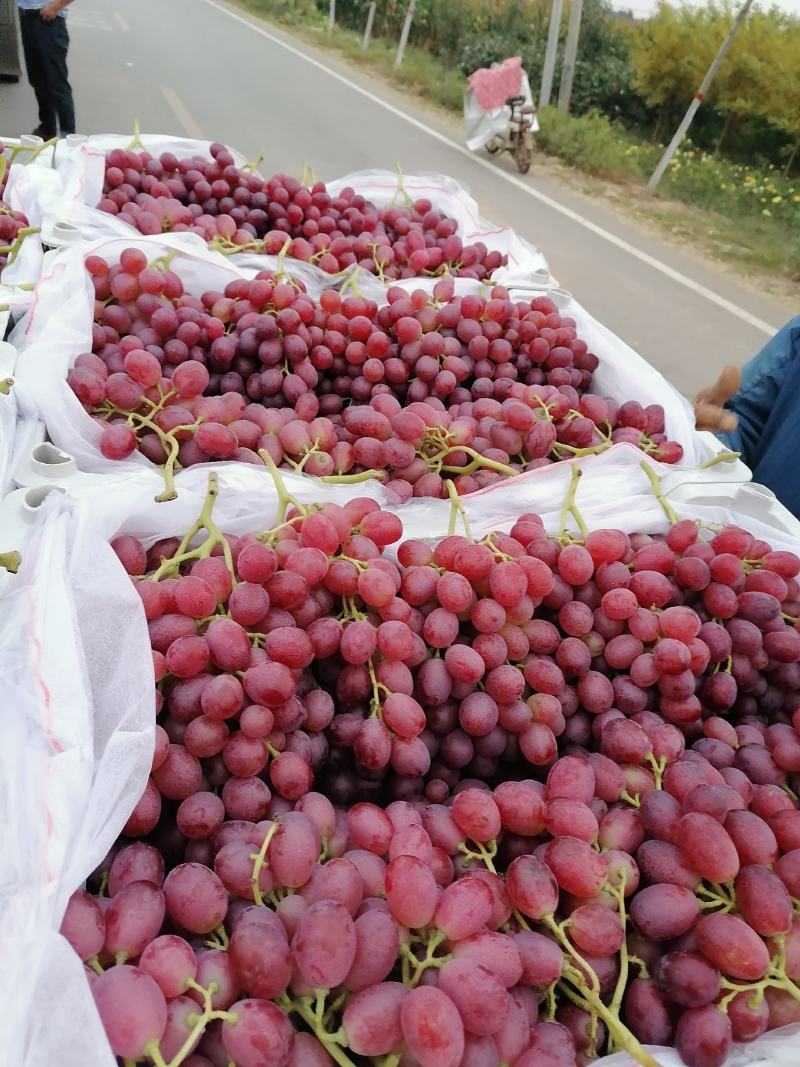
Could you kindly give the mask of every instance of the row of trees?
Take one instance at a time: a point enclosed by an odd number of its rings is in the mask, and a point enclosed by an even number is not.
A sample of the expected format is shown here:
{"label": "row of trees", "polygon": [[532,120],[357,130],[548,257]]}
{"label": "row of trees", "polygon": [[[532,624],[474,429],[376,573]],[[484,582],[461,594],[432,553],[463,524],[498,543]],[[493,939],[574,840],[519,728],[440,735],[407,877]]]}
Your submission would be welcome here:
{"label": "row of trees", "polygon": [[[774,8],[767,10],[754,9],[737,36],[711,88],[708,102],[717,119],[716,150],[735,142],[736,129],[751,141],[761,138],[765,156],[774,154],[776,146],[791,166],[800,140],[800,22]],[[656,111],[661,123],[685,103],[693,88],[699,84],[736,12],[730,4],[710,5],[704,8],[674,7],[662,2],[655,16],[641,25],[633,24],[627,28],[633,75],[632,86],[649,108]]]}
{"label": "row of trees", "polygon": [[[608,0],[585,0],[571,108],[578,114],[596,108],[638,132],[645,131],[660,140],[679,120],[736,13],[731,0],[715,0],[704,7],[674,6],[662,0],[654,16],[641,22],[611,9]],[[790,166],[796,160],[800,138],[800,22],[775,9],[753,9],[721,68],[706,106],[699,114],[692,136],[705,148],[751,159],[755,157]],[[521,55],[534,85],[541,76],[550,9],[550,0],[417,0],[411,41],[466,73],[515,54]],[[408,0],[377,0],[375,33],[398,39]],[[337,0],[337,19],[354,29],[363,29],[369,0]],[[560,29],[565,36],[568,17],[567,2]],[[316,0],[318,7],[327,11],[328,0]]]}

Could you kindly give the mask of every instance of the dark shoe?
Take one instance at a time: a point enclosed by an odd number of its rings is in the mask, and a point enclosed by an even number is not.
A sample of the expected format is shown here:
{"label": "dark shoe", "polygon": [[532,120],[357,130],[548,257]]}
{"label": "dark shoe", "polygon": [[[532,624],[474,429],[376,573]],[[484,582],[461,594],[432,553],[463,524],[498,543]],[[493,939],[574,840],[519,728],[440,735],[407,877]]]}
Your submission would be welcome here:
{"label": "dark shoe", "polygon": [[44,140],[50,140],[55,136],[55,132],[49,133],[42,127],[40,126],[32,131],[32,135],[40,137]]}

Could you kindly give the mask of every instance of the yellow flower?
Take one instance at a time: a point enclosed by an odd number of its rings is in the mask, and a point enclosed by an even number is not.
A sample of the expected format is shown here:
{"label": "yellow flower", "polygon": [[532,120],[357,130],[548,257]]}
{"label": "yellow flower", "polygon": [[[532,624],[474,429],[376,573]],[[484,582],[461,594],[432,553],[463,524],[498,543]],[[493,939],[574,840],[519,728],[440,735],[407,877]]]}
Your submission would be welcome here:
{"label": "yellow flower", "polygon": [[768,208],[764,208],[761,213],[765,216],[771,216],[771,212]]}
{"label": "yellow flower", "polygon": [[783,197],[779,195],[777,195],[772,198],[772,202],[775,203],[780,203],[783,201]]}

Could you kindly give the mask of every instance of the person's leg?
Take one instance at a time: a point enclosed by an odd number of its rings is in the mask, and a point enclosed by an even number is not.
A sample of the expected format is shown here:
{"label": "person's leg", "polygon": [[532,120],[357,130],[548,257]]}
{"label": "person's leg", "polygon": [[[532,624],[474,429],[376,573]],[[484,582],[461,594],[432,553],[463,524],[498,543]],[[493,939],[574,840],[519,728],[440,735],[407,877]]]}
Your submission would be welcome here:
{"label": "person's leg", "polygon": [[65,18],[58,17],[50,21],[39,20],[38,33],[42,42],[42,54],[48,94],[52,106],[58,117],[58,131],[62,136],[75,132],[75,116],[72,92],[68,79],[67,60],[69,37]]}
{"label": "person's leg", "polygon": [[48,90],[46,73],[43,61],[40,37],[38,32],[39,24],[44,22],[37,14],[21,13],[20,21],[22,42],[28,79],[36,96],[39,114],[39,131],[45,139],[55,136],[57,129],[57,121],[55,108],[52,103]]}

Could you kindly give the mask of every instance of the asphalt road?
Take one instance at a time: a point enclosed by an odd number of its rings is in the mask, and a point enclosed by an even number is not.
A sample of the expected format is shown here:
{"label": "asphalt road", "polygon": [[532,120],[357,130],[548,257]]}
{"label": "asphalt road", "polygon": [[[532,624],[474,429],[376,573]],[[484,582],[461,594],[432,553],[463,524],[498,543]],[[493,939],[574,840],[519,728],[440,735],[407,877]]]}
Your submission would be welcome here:
{"label": "asphalt road", "polygon": [[[223,140],[253,159],[263,147],[267,153],[262,169],[300,174],[306,162],[318,177],[330,179],[361,168],[392,167],[399,161],[405,172],[436,172],[452,175],[470,188],[486,218],[514,228],[543,251],[556,277],[597,317],[688,393],[712,380],[724,363],[747,360],[790,315],[784,306],[741,285],[722,272],[639,232],[593,201],[535,174],[520,179],[510,158],[497,162],[465,150],[457,130],[372,78],[217,0],[79,0],[68,13],[71,34],[70,67],[81,133],[126,132],[137,118],[143,131]],[[0,84],[0,136],[30,131],[37,123],[32,92],[24,81],[14,85]]]}

